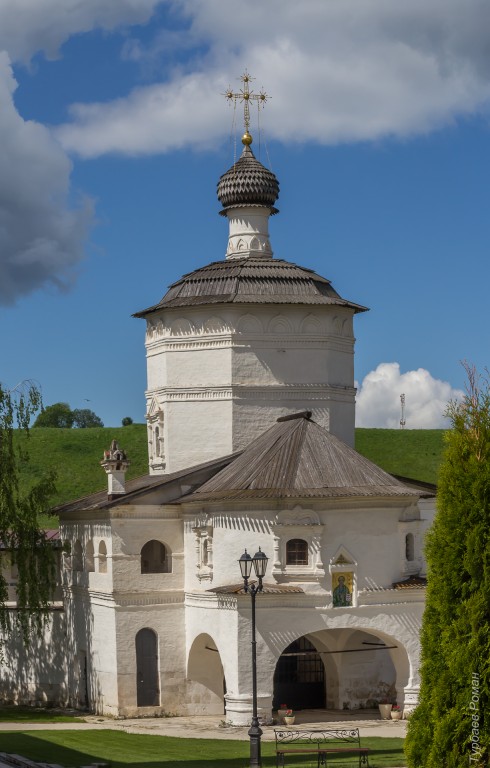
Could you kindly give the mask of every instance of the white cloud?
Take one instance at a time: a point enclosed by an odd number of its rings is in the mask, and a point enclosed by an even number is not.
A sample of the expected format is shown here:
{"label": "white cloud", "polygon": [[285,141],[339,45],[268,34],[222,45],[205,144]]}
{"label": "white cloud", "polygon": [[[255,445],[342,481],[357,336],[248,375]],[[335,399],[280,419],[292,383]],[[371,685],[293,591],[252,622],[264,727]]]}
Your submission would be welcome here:
{"label": "white cloud", "polygon": [[419,429],[444,428],[449,425],[444,416],[448,401],[461,399],[464,393],[460,390],[452,388],[449,383],[433,378],[427,370],[421,368],[401,374],[399,363],[380,363],[376,369],[366,375],[357,394],[356,417],[356,426],[361,427],[396,428],[400,427],[401,407],[400,394],[405,394],[406,403],[405,410],[406,428]]}
{"label": "white cloud", "polygon": [[266,107],[268,133],[284,141],[315,141],[321,143],[379,139],[388,136],[403,137],[430,131],[459,117],[487,109],[490,97],[490,50],[487,44],[487,31],[490,26],[490,4],[485,0],[412,0],[404,5],[387,0],[302,0],[249,0],[247,4],[231,0],[184,0],[176,7],[188,17],[188,31],[160,31],[153,42],[142,47],[136,36],[127,41],[123,54],[134,61],[192,50],[191,64],[183,65],[165,83],[137,88],[125,98],[109,103],[80,104],[72,106],[72,121],[59,128],[59,136],[66,148],[88,158],[109,152],[143,154],[168,151],[178,147],[205,144],[224,136],[229,129],[222,93],[229,80],[241,74],[245,65],[273,97]]}
{"label": "white cloud", "polygon": [[0,0],[0,49],[7,50],[12,61],[28,61],[37,51],[43,51],[48,58],[57,57],[60,45],[72,35],[87,32],[95,28],[111,30],[122,25],[139,24],[147,22],[160,0]]}
{"label": "white cloud", "polygon": [[83,200],[78,208],[70,205],[70,178],[72,166],[67,154],[46,127],[33,121],[25,121],[17,111],[13,99],[16,84],[10,65],[11,61],[27,62],[40,50],[49,58],[57,57],[60,45],[72,35],[98,28],[110,30],[125,24],[143,23],[148,20],[159,0],[40,0],[0,0],[0,305],[12,305],[20,297],[47,285],[65,288],[74,280],[74,268],[84,255],[84,246],[93,214],[91,201]]}
{"label": "white cloud", "polygon": [[0,52],[0,165],[0,304],[12,305],[18,297],[46,285],[66,286],[73,277],[73,268],[83,255],[83,247],[92,214],[90,202],[86,201],[77,209],[70,208],[68,201],[71,164],[65,153],[44,126],[32,121],[24,121],[15,109],[13,96],[16,86],[7,54]]}

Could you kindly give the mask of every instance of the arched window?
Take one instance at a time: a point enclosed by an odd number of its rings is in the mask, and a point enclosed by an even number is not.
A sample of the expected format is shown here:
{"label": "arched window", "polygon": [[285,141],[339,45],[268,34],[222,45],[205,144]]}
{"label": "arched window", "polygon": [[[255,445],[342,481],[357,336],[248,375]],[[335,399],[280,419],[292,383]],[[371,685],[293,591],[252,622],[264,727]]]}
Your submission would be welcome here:
{"label": "arched window", "polygon": [[144,545],[141,551],[141,574],[158,573],[167,573],[171,572],[171,558],[170,551],[160,542],[155,540],[151,540]]}
{"label": "arched window", "polygon": [[94,547],[91,539],[87,542],[86,551],[86,570],[89,572],[95,572],[94,557]]}
{"label": "arched window", "polygon": [[412,533],[408,533],[405,539],[406,561],[414,561],[415,557],[414,537]]}
{"label": "arched window", "polygon": [[82,546],[79,540],[77,540],[74,545],[73,552],[73,571],[83,571],[83,555]]}
{"label": "arched window", "polygon": [[155,454],[156,458],[161,456],[160,435],[160,430],[158,426],[156,426],[154,430],[154,442]]}
{"label": "arched window", "polygon": [[297,539],[290,539],[286,545],[286,565],[308,565],[308,544],[305,540]]}
{"label": "arched window", "polygon": [[100,573],[107,573],[107,547],[104,541],[101,541],[99,545],[98,556],[99,554],[98,561],[98,569]]}

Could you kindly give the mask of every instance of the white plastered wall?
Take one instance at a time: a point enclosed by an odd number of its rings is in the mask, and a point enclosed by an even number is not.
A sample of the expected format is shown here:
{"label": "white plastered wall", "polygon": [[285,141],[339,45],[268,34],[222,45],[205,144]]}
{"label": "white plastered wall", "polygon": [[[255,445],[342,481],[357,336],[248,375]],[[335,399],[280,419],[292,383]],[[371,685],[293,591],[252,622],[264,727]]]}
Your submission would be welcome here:
{"label": "white plastered wall", "polygon": [[[404,539],[403,519],[413,520],[418,514],[417,504],[408,500],[379,500],[343,500],[290,505],[290,513],[266,507],[234,504],[234,508],[208,505],[198,513],[212,536],[213,575],[196,567],[196,533],[189,509],[185,515],[186,585],[186,642],[188,655],[205,627],[219,653],[227,687],[226,704],[227,719],[239,725],[249,723],[251,706],[250,632],[250,597],[209,593],[211,588],[240,582],[238,559],[245,548],[252,554],[260,547],[271,558],[265,583],[297,584],[305,593],[296,595],[258,595],[257,600],[258,663],[259,673],[259,709],[265,718],[271,714],[274,672],[279,656],[290,643],[304,635],[313,635],[318,649],[345,651],[363,642],[364,632],[375,642],[397,647],[369,653],[331,655],[327,664],[327,700],[332,707],[356,709],[391,694],[407,711],[416,703],[418,694],[419,636],[424,600],[423,591],[395,590],[392,585],[405,576],[401,544]],[[325,576],[315,576],[319,569],[295,575],[291,568],[280,568],[276,577],[271,574],[275,535],[287,541],[289,524],[292,536],[316,542],[321,535],[320,556]],[[353,561],[340,567],[355,571],[355,593],[352,608],[333,608],[331,570],[339,553]]]}
{"label": "white plastered wall", "polygon": [[168,473],[241,449],[275,422],[277,417],[310,408],[316,420],[350,445],[354,444],[354,407],[355,397],[353,363],[353,311],[349,308],[333,306],[233,306],[227,305],[204,308],[185,308],[164,311],[148,319],[146,344],[148,377],[147,406],[149,429],[154,427],[154,414],[160,413],[164,436],[162,448],[166,462],[151,461],[150,471]]}

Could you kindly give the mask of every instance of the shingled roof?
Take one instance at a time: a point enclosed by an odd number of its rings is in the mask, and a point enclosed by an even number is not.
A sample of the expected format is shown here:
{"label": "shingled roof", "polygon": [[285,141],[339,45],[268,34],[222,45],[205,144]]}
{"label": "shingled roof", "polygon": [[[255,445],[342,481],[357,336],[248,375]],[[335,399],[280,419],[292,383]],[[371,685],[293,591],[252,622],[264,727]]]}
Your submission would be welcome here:
{"label": "shingled roof", "polygon": [[248,256],[248,257],[213,262],[184,276],[171,285],[169,289],[159,303],[134,314],[134,317],[144,317],[148,314],[166,308],[212,304],[237,303],[337,305],[352,308],[356,312],[366,311],[366,307],[352,303],[342,298],[333,287],[330,281],[311,270],[281,259]]}
{"label": "shingled roof", "polygon": [[224,210],[231,208],[254,205],[269,207],[273,213],[277,212],[273,206],[279,194],[279,185],[276,176],[255,158],[250,146],[245,145],[240,158],[227,172],[222,175],[218,183],[217,190],[218,197],[223,206]]}
{"label": "shingled roof", "polygon": [[207,501],[223,499],[279,498],[292,497],[407,497],[418,498],[422,493],[403,484],[348,446],[312,420],[310,411],[290,417],[285,417],[249,445],[242,454],[182,501]]}

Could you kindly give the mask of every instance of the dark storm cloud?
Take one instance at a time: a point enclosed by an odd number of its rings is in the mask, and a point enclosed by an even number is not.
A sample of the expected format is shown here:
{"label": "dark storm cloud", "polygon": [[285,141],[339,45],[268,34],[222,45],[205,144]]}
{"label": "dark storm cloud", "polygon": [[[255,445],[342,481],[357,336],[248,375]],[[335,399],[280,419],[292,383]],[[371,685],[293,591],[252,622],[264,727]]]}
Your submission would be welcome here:
{"label": "dark storm cloud", "polygon": [[16,86],[7,54],[3,52],[0,56],[0,174],[0,305],[13,305],[20,296],[49,285],[61,288],[68,286],[74,277],[73,268],[81,259],[92,216],[91,203],[87,201],[74,208],[68,203],[71,165],[65,153],[45,127],[32,121],[24,121],[16,110],[12,97]]}

